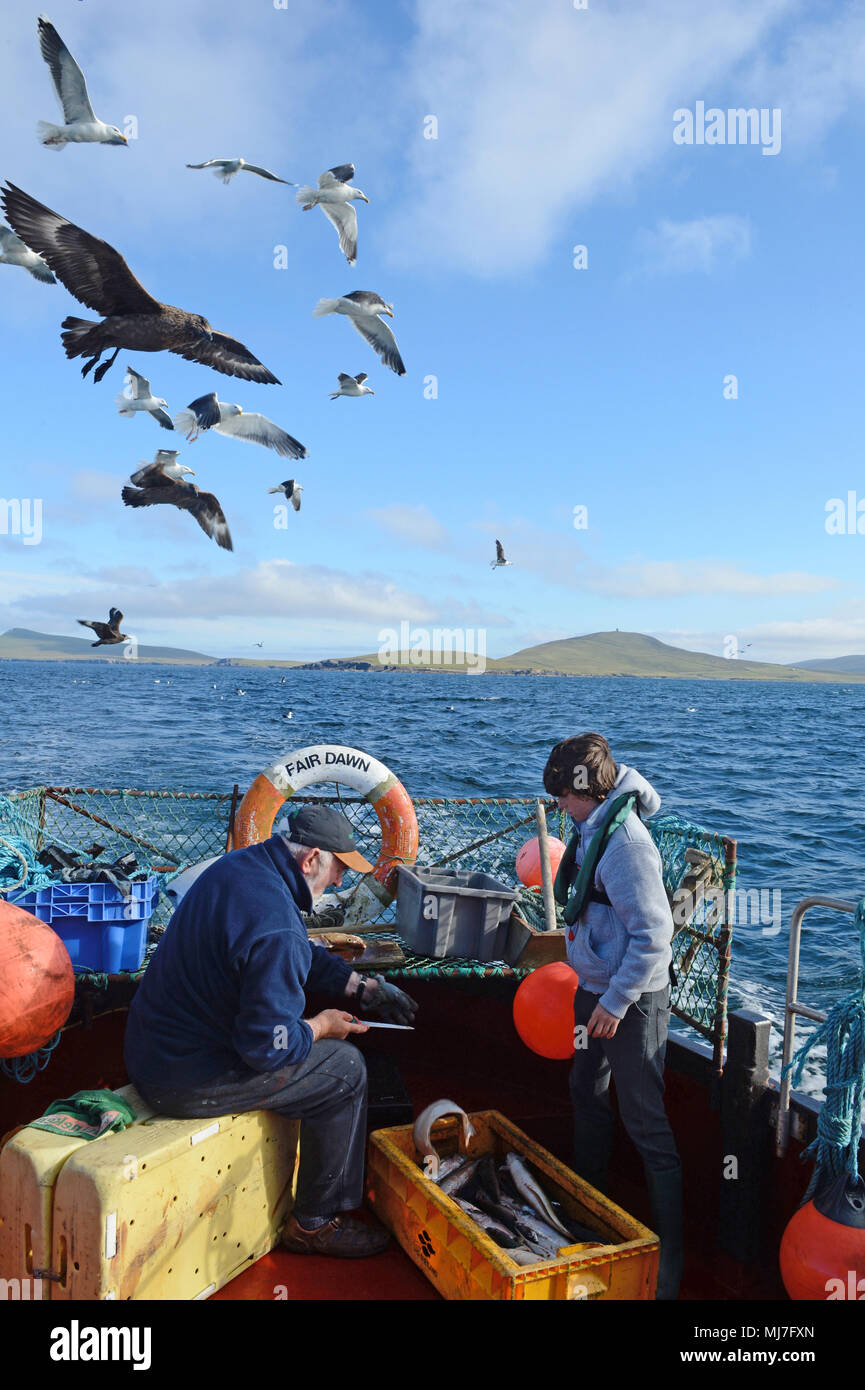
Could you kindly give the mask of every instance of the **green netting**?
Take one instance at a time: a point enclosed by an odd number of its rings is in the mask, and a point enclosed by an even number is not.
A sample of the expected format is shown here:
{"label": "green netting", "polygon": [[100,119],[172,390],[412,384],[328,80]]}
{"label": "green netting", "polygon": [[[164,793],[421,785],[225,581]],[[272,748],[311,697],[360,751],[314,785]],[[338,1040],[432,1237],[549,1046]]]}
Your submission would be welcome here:
{"label": "green netting", "polygon": [[[33,789],[0,799],[8,823],[37,850],[49,842],[84,851],[97,841],[109,858],[133,849],[142,868],[158,875],[162,889],[182,869],[225,851],[233,795],[62,787]],[[544,928],[541,896],[522,889],[514,872],[518,848],[535,832],[535,798],[421,798],[414,802],[419,828],[419,865],[483,871],[520,890],[519,910],[533,928]],[[714,1042],[718,1064],[725,1031],[730,932],[724,891],[708,910],[703,903],[674,940],[674,966],[679,981],[673,996],[674,1013]],[[714,862],[713,884],[726,890],[732,887],[735,871],[732,842],[674,816],[663,816],[647,824],[662,855],[666,888],[675,890],[685,868],[685,850],[690,847],[708,852]],[[380,853],[381,831],[375,807],[357,794],[342,795],[338,786],[334,796],[303,796],[303,800],[338,805],[351,820],[360,851],[374,863]],[[470,960],[436,960],[407,954],[405,967],[391,973],[426,977],[523,975],[498,961],[486,966]],[[567,841],[571,828],[569,818],[550,803],[547,809],[549,833]],[[171,900],[162,892],[152,923],[154,939],[171,917]],[[373,918],[380,931],[393,933],[397,906],[392,902]],[[343,887],[350,887],[354,876],[347,873]]]}

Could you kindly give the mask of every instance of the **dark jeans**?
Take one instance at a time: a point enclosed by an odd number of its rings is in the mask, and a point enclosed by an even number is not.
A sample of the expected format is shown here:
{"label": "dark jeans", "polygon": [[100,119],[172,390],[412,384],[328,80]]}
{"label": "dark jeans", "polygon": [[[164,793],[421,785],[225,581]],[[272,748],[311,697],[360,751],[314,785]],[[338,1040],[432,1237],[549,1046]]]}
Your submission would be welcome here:
{"label": "dark jeans", "polygon": [[257,1072],[244,1068],[234,1068],[206,1083],[184,1087],[135,1086],[157,1112],[179,1118],[208,1117],[266,1108],[302,1120],[296,1210],[306,1216],[332,1216],[336,1211],[357,1209],[362,1203],[366,1128],[367,1083],[365,1062],[359,1050],[343,1040],[316,1041],[305,1061],[268,1072]]}
{"label": "dark jeans", "polygon": [[[646,1173],[678,1169],[679,1161],[674,1138],[663,1105],[663,1070],[670,1005],[670,985],[659,991],[643,993],[628,1009],[612,1038],[587,1037],[585,1048],[576,1047],[570,1075],[570,1091],[574,1110],[576,1171],[594,1186],[604,1191],[615,1123],[609,1100],[609,1082],[613,1075],[621,1120],[642,1157]],[[574,1001],[575,1024],[586,1025],[600,997],[580,987]]]}

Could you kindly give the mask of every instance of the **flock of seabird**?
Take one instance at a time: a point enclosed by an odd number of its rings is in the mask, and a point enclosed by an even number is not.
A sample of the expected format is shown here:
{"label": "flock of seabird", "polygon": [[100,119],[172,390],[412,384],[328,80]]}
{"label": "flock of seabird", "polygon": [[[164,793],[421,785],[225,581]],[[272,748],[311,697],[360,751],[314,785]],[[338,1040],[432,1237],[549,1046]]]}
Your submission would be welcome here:
{"label": "flock of seabird", "polygon": [[[0,225],[0,264],[19,266],[40,282],[54,284],[59,280],[77,300],[101,317],[97,320],[68,316],[62,322],[61,339],[68,359],[83,358],[82,376],[100,382],[121,352],[170,352],[229,376],[259,383],[281,385],[280,381],[240,340],[213,328],[204,315],[159,301],[140,283],[118,250],[8,181],[0,191],[0,199],[9,227]],[[299,441],[264,416],[218,400],[215,391],[199,397],[172,419],[166,399],[154,395],[149,379],[127,365],[128,389],[114,398],[120,415],[130,419],[140,413],[150,414],[163,429],[183,431],[190,443],[206,430],[273,449],[280,456],[303,460],[308,452]],[[63,125],[39,121],[36,129],[43,147],[57,151],[77,142],[129,146],[121,130],[96,118],[82,71],[49,19],[38,17],[40,52],[49,69],[63,115]],[[158,450],[154,459],[134,473],[120,495],[128,507],[170,504],[193,515],[206,534],[227,550],[233,549],[227,521],[216,497],[185,480],[194,471],[177,462],[178,451]],[[354,203],[371,201],[363,191],[352,186],[354,164],[336,165],[320,175],[317,187],[299,186],[295,201],[305,212],[318,206],[337,231],[339,246],[349,265],[357,264],[358,224]],[[400,377],[407,373],[393,332],[383,318],[394,318],[393,305],[373,291],[356,290],[339,297],[319,299],[313,316],[343,315],[389,369]],[[296,184],[242,158],[218,157],[185,167],[196,170],[209,169],[226,185],[241,171],[294,188]],[[331,398],[375,395],[365,371],[353,376],[341,372]],[[118,632],[122,614],[112,607],[108,624],[80,621],[98,633],[98,645],[127,640]],[[268,490],[282,493],[299,512],[302,486],[294,479]],[[509,564],[498,541],[495,567]]]}

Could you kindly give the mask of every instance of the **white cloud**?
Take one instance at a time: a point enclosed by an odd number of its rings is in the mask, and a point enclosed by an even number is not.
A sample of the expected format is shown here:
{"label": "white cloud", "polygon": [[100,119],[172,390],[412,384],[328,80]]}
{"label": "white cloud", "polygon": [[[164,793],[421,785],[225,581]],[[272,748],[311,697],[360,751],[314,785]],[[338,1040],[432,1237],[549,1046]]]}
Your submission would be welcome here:
{"label": "white cloud", "polygon": [[704,562],[651,561],[628,563],[615,567],[591,566],[581,574],[582,586],[591,592],[607,596],[646,599],[685,596],[733,594],[747,596],[771,596],[818,593],[840,587],[840,581],[831,577],[796,571],[760,574],[743,570],[734,565],[709,560]]}
{"label": "white cloud", "polygon": [[865,13],[855,3],[822,7],[802,7],[797,24],[785,32],[782,54],[762,53],[755,56],[748,77],[750,89],[771,93],[771,99],[761,104],[779,107],[782,112],[785,150],[800,154],[822,138],[831,124],[843,116],[865,97]]}
{"label": "white cloud", "polygon": [[406,590],[379,573],[350,574],[325,566],[296,564],[283,560],[271,560],[232,574],[211,574],[175,580],[170,584],[158,582],[159,576],[139,567],[107,567],[61,586],[56,575],[11,576],[19,582],[5,594],[0,619],[18,626],[47,621],[55,626],[66,615],[78,617],[83,595],[94,608],[116,606],[152,631],[158,626],[175,624],[186,632],[189,643],[212,641],[203,625],[223,624],[226,620],[247,619],[256,625],[276,619],[285,631],[296,624],[337,622],[365,630],[402,621],[471,626],[509,626],[509,617],[484,611],[474,600],[446,595],[435,597]]}
{"label": "white cloud", "polygon": [[805,660],[828,659],[843,656],[865,654],[865,615],[856,616],[863,604],[847,603],[821,617],[760,623],[740,626],[731,635],[728,630],[701,631],[689,629],[653,629],[650,635],[673,645],[696,651],[723,654],[725,639],[730,635],[736,636],[741,659],[792,664]]}
{"label": "white cloud", "polygon": [[[695,6],[692,0],[660,0],[651,6],[613,5],[578,11],[561,0],[474,0],[418,0],[418,29],[405,81],[406,105],[412,101],[417,132],[404,213],[393,220],[391,249],[395,260],[415,266],[443,264],[485,275],[516,274],[545,255],[556,236],[566,241],[576,224],[573,212],[599,196],[619,192],[662,160],[674,156],[672,112],[691,97],[698,73],[701,94],[708,93],[754,54],[776,20],[798,8],[789,0],[718,0],[711,5]],[[423,139],[423,115],[438,117],[438,140]]]}
{"label": "white cloud", "polygon": [[735,215],[714,215],[681,222],[661,219],[654,230],[641,232],[637,239],[644,256],[642,269],[666,273],[698,271],[710,272],[721,262],[729,264],[747,257],[750,252],[750,225],[748,219]]}
{"label": "white cloud", "polygon": [[116,508],[122,483],[116,475],[89,469],[76,471],[70,480],[69,492],[72,497],[93,503],[110,503]]}
{"label": "white cloud", "polygon": [[641,600],[699,595],[771,596],[819,593],[841,587],[841,581],[832,577],[799,571],[758,574],[721,561],[658,561],[637,559],[612,565],[600,563],[589,555],[576,538],[587,534],[567,528],[556,530],[516,518],[479,523],[480,529],[503,538],[507,556],[519,569],[536,575],[550,585],[609,597]]}
{"label": "white cloud", "polygon": [[383,508],[370,510],[367,514],[389,533],[413,546],[437,550],[446,549],[449,543],[449,534],[445,527],[436,519],[426,506],[395,503]]}

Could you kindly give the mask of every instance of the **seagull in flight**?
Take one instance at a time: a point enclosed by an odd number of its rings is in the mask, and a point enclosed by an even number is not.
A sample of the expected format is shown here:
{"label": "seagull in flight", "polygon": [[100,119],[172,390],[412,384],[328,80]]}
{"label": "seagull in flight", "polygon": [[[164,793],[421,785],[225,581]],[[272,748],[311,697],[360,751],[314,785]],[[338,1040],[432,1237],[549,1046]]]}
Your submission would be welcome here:
{"label": "seagull in flight", "polygon": [[85,620],[77,620],[79,624],[91,628],[97,636],[98,640],[90,645],[94,647],[115,644],[130,640],[128,636],[119,630],[123,615],[121,611],[114,607],[110,609],[108,623]]}
{"label": "seagull in flight", "polygon": [[505,558],[503,547],[500,541],[496,539],[496,559],[490,562],[492,568],[510,565],[514,563]]}
{"label": "seagull in flight", "polygon": [[302,486],[294,480],[287,480],[276,486],[268,489],[270,494],[282,492],[291,503],[295,510],[299,512],[301,505],[300,493],[304,490]]}
{"label": "seagull in flight", "polygon": [[186,473],[194,476],[194,470],[177,462],[179,451],[159,449],[156,454],[155,459],[149,463],[142,462],[142,467],[131,475],[130,482],[139,487],[151,484],[159,485],[158,478],[165,478],[176,481],[182,481]]}
{"label": "seagull in flight", "polygon": [[288,186],[295,186],[292,182],[280,178],[265,168],[249,163],[242,158],[214,158],[199,164],[187,164],[186,168],[195,169],[212,168],[216,176],[221,179],[226,186],[238,172],[245,171]]}
{"label": "seagull in flight", "polygon": [[29,249],[25,244],[10,228],[0,225],[0,263],[19,266],[27,270],[33,277],[42,282],[52,284],[56,283],[56,278],[41,257]]}
{"label": "seagull in flight", "polygon": [[41,144],[58,152],[68,143],[94,142],[115,145],[128,145],[128,140],[116,126],[107,125],[95,116],[90,100],[82,71],[63,42],[53,24],[44,16],[38,16],[38,32],[42,57],[49,66],[55,91],[63,112],[64,124],[60,126],[40,120],[37,127]]}
{"label": "seagull in flight", "polygon": [[215,392],[198,398],[175,416],[174,424],[178,431],[185,433],[188,441],[193,443],[201,432],[212,428],[223,435],[271,448],[282,457],[307,458],[307,450],[302,444],[262,414],[244,412],[240,406],[219,401]]}
{"label": "seagull in flight", "polygon": [[354,291],[335,299],[320,299],[312,313],[317,317],[332,314],[345,314],[354,328],[372,346],[383,363],[399,376],[407,373],[391,329],[379,317],[383,314],[393,318],[393,305],[384,301],[379,294],[368,291]]}
{"label": "seagull in flight", "polygon": [[143,480],[145,485],[139,488],[128,486],[123,487],[121,494],[124,504],[131,507],[144,507],[160,504],[168,504],[191,513],[208,537],[213,538],[222,549],[233,550],[233,545],[224,513],[216,497],[211,493],[202,492],[197,486],[186,481],[172,478],[163,472],[156,472]]}
{"label": "seagull in flight", "polygon": [[364,384],[368,378],[368,373],[361,372],[356,377],[343,373],[338,374],[339,389],[330,394],[330,399],[334,400],[341,396],[348,396],[357,397],[367,394],[375,394],[374,390]]}
{"label": "seagull in flight", "polygon": [[89,360],[81,372],[84,377],[111,346],[115,353],[94,371],[94,381],[100,381],[123,348],[133,351],[169,351],[223,373],[258,382],[280,384],[277,378],[240,342],[213,329],[203,316],[158,301],[145,290],[118,252],[110,245],[80,228],[9,182],[0,194],[8,222],[29,248],[39,253],[73,296],[103,317],[102,323],[70,316],[63,320],[61,337],[68,358],[83,356]]}
{"label": "seagull in flight", "polygon": [[296,195],[296,201],[307,211],[318,205],[337,231],[340,248],[350,265],[355,265],[357,253],[357,218],[355,209],[351,205],[352,201],[361,200],[368,204],[370,200],[361,190],[351,187],[349,181],[354,175],[355,169],[353,164],[336,166],[320,175],[317,189],[303,185]]}
{"label": "seagull in flight", "polygon": [[173,430],[174,426],[170,416],[167,412],[167,401],[163,398],[155,398],[152,393],[150,381],[127,365],[127,376],[132,389],[132,397],[121,391],[115,398],[119,415],[132,419],[137,412],[148,412],[165,429]]}

